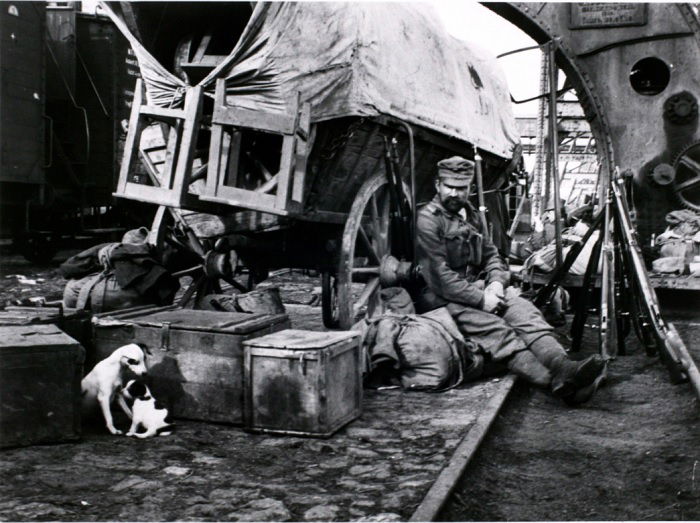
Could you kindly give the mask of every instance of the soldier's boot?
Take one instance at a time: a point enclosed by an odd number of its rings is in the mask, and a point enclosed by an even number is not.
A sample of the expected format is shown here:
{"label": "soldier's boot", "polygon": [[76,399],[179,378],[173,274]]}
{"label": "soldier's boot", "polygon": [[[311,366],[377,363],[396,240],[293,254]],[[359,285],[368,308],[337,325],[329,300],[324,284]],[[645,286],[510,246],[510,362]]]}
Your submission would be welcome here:
{"label": "soldier's boot", "polygon": [[597,377],[593,383],[576,391],[574,394],[564,397],[563,400],[570,406],[577,406],[586,402],[591,399],[602,383],[605,378],[605,371]]}
{"label": "soldier's boot", "polygon": [[[553,336],[546,335],[533,342],[529,348],[537,358],[552,374],[551,390],[553,395],[564,399],[567,403],[580,391],[582,392],[594,383],[603,372],[605,368],[604,361],[599,355],[593,355],[581,361],[571,360],[563,348]],[[590,387],[592,392],[578,395],[585,401],[589,400],[596,388]]]}
{"label": "soldier's boot", "polygon": [[532,384],[542,388],[546,388],[550,386],[552,379],[552,375],[548,369],[540,362],[530,350],[522,350],[514,354],[507,362],[508,369],[515,374]]}

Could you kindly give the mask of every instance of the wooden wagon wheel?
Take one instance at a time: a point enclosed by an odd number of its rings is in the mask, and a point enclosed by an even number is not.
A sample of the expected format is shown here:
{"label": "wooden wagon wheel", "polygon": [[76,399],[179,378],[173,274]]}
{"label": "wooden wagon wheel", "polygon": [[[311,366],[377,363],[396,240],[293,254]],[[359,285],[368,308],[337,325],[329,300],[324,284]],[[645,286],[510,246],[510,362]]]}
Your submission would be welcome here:
{"label": "wooden wagon wheel", "polygon": [[[371,313],[372,299],[375,293],[380,287],[380,268],[382,259],[385,255],[394,254],[396,230],[392,230],[391,213],[397,203],[392,201],[390,186],[384,172],[375,175],[366,181],[357,194],[349,213],[343,233],[338,270],[335,283],[328,279],[323,289],[324,320],[329,319],[342,329],[349,329],[356,320],[365,313]],[[410,194],[407,187],[403,184],[403,190],[406,195]]]}
{"label": "wooden wagon wheel", "polygon": [[[226,266],[232,262],[226,255],[225,251],[217,252],[216,244],[210,240],[204,240],[197,238],[192,231],[187,232],[175,222],[183,220],[177,209],[170,209],[160,206],[152,224],[150,241],[161,254],[166,253],[168,245],[181,255],[185,255],[189,261],[188,267],[173,273],[178,279],[184,276],[190,276],[192,281],[177,302],[182,306],[186,306],[194,296],[196,306],[202,298],[208,294],[222,292],[221,282],[226,282],[242,292],[250,290],[244,285],[235,280],[232,271],[228,271]],[[236,256],[232,250],[227,256]]]}
{"label": "wooden wagon wheel", "polygon": [[323,324],[328,328],[337,328],[339,325],[339,319],[337,301],[337,278],[328,271],[321,272],[321,296],[322,314]]}

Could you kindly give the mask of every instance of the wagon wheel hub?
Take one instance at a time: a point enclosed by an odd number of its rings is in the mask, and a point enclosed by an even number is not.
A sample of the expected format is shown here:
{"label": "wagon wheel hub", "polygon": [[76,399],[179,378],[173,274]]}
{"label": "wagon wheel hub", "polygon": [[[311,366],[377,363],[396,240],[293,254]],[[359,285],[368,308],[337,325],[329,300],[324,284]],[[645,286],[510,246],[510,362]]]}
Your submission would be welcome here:
{"label": "wagon wheel hub", "polygon": [[204,273],[210,278],[220,278],[226,280],[233,278],[235,268],[237,264],[237,257],[235,251],[219,252],[212,250],[205,254],[203,261]]}
{"label": "wagon wheel hub", "polygon": [[417,279],[419,271],[419,267],[408,261],[401,261],[391,255],[385,255],[381,261],[379,272],[380,283],[382,287],[389,287],[412,283]]}

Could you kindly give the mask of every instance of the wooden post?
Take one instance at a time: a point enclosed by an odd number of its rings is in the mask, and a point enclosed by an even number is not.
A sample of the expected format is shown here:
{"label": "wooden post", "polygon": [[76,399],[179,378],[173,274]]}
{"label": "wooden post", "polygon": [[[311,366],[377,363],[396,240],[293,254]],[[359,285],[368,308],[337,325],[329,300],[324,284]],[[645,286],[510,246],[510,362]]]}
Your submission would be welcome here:
{"label": "wooden post", "polygon": [[173,195],[181,202],[187,197],[191,170],[202,109],[202,86],[196,86],[189,89],[185,99],[182,129],[179,152],[175,169],[175,173],[172,185]]}
{"label": "wooden post", "polygon": [[176,120],[169,126],[168,137],[166,142],[165,157],[165,161],[159,182],[160,186],[168,190],[173,187],[175,166],[179,155],[180,141],[180,134],[182,127],[181,121]]}
{"label": "wooden post", "polygon": [[295,155],[294,179],[292,193],[292,200],[303,206],[303,202],[308,152],[311,140],[310,131],[310,104],[306,103],[302,105],[295,137],[296,144]]}
{"label": "wooden post", "polygon": [[294,157],[295,135],[299,119],[299,93],[297,93],[293,100],[291,113],[294,121],[290,135],[284,134],[280,162],[280,168],[278,174],[277,188],[275,200],[275,207],[282,209],[287,209],[290,191],[292,173],[294,172]]}
{"label": "wooden post", "polygon": [[[212,120],[208,165],[205,189],[205,195],[216,196],[218,185],[224,182],[226,163],[222,153],[222,144],[224,139],[225,133],[223,125]],[[225,106],[225,98],[226,94],[225,79],[219,78],[216,83],[214,105],[214,115],[217,108]]]}
{"label": "wooden post", "polygon": [[550,79],[549,100],[550,147],[551,161],[551,176],[553,188],[555,236],[556,256],[556,268],[561,265],[563,258],[563,251],[561,233],[561,218],[559,181],[558,164],[558,139],[557,116],[557,100],[558,72],[555,60],[555,56],[557,44],[553,39],[548,46],[549,60],[549,75]]}

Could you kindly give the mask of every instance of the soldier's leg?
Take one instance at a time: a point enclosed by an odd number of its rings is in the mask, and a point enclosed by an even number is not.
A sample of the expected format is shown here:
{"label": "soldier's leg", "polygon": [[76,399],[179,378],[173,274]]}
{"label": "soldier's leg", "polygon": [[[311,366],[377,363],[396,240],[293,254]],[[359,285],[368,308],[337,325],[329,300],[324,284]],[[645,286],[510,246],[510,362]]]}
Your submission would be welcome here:
{"label": "soldier's leg", "polygon": [[552,380],[551,389],[554,394],[561,397],[569,397],[579,390],[592,384],[604,369],[603,359],[596,355],[580,362],[571,360],[566,352],[556,338],[552,335],[553,329],[544,319],[539,310],[530,302],[520,297],[511,297],[507,302],[507,309],[503,316],[505,321],[510,325],[535,356],[552,374]]}
{"label": "soldier's leg", "polygon": [[598,355],[593,355],[582,361],[571,360],[557,339],[551,335],[544,335],[530,344],[529,349],[545,367],[549,369],[552,374],[551,390],[554,395],[565,398],[572,396],[578,391],[585,388],[594,383],[604,369],[604,360]]}
{"label": "soldier's leg", "polygon": [[504,320],[496,315],[468,307],[451,304],[447,307],[460,331],[465,337],[479,344],[482,349],[489,354],[494,362],[504,362],[509,370],[531,383],[541,387],[549,387],[551,380],[551,374],[526,347],[522,340],[518,337],[514,330],[508,326]]}
{"label": "soldier's leg", "polygon": [[506,292],[506,307],[502,317],[505,322],[511,327],[524,342],[527,347],[539,337],[552,333],[555,329],[548,323],[547,323],[539,309],[531,302],[519,296],[513,296]]}
{"label": "soldier's leg", "polygon": [[478,309],[456,304],[448,304],[447,308],[460,331],[464,336],[478,344],[495,361],[503,361],[515,353],[526,349],[526,345],[515,332],[501,317]]}
{"label": "soldier's leg", "polygon": [[532,384],[542,388],[546,388],[550,386],[552,381],[552,376],[550,372],[535,356],[530,350],[522,350],[512,355],[507,361],[507,368],[512,372]]}

